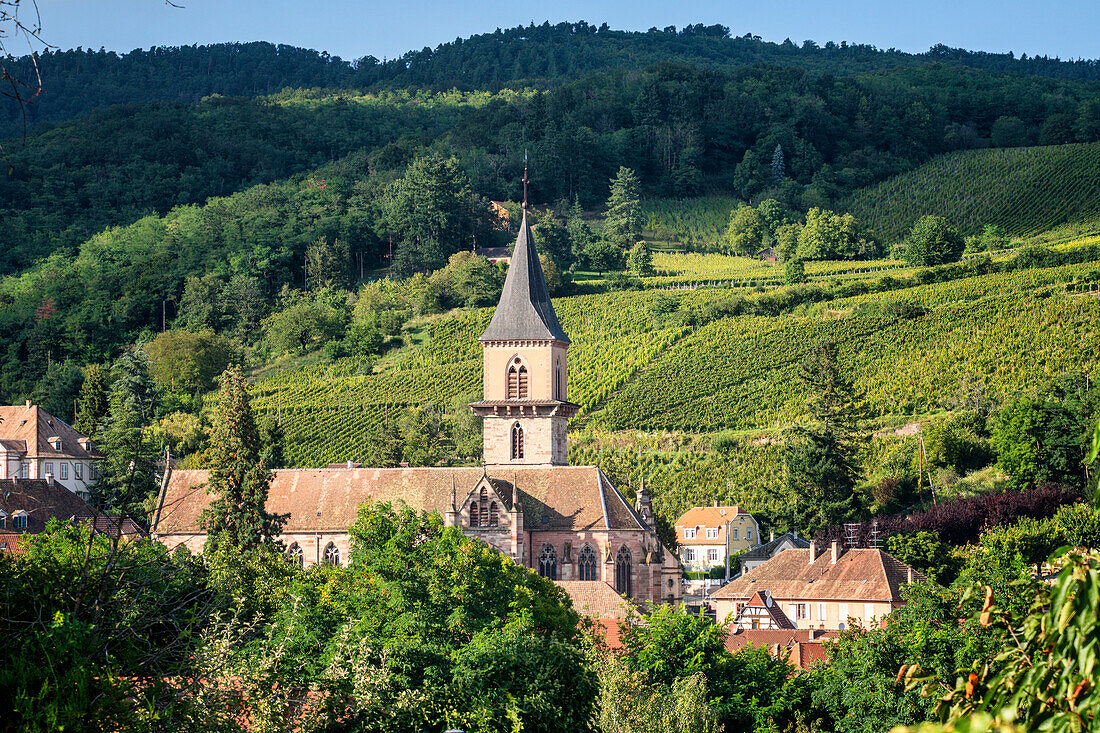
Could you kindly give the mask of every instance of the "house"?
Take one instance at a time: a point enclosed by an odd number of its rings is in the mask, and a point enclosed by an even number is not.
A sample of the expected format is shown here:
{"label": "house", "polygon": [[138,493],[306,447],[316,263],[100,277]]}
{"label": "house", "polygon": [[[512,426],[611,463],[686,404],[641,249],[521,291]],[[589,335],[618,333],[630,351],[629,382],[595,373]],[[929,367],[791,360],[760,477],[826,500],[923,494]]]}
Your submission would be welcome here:
{"label": "house", "polygon": [[510,247],[493,247],[489,248],[477,248],[475,252],[478,256],[486,258],[492,263],[499,263],[510,264],[512,255]]}
{"label": "house", "polygon": [[24,549],[22,540],[24,535],[43,532],[50,520],[78,523],[91,523],[95,532],[110,537],[121,535],[126,538],[144,535],[144,530],[128,518],[103,514],[95,509],[76,494],[52,479],[32,479],[10,478],[0,480],[0,552],[21,553]]}
{"label": "house", "polygon": [[750,550],[737,558],[737,568],[736,575],[752,570],[787,549],[804,549],[809,547],[809,541],[799,537],[796,533],[788,533],[775,537],[773,533],[769,541]]}
{"label": "house", "polygon": [[772,630],[732,629],[725,640],[725,647],[731,653],[736,653],[746,647],[764,647],[773,656],[786,658],[796,670],[807,670],[816,662],[825,660],[827,656],[823,642],[832,636],[827,632],[815,629],[776,629]]}
{"label": "house", "polygon": [[98,479],[97,464],[103,457],[88,438],[75,430],[62,420],[52,415],[28,400],[24,405],[0,406],[0,479],[51,479],[83,499],[88,498],[90,488]]}
{"label": "house", "polygon": [[[713,579],[718,582],[729,580],[729,573],[725,571],[730,555],[749,550],[757,546],[760,540],[760,529],[756,520],[737,506],[719,506],[716,501],[712,507],[694,507],[688,510],[677,519],[674,526],[677,543],[680,549],[680,559],[686,571],[709,572],[721,567],[723,578]],[[710,586],[709,580],[689,581],[688,585]]]}
{"label": "house", "polygon": [[509,231],[511,227],[511,216],[506,202],[500,201],[489,201],[490,212],[494,218],[494,225],[502,231]]}
{"label": "house", "polygon": [[[568,401],[567,356],[570,340],[561,328],[552,305],[525,212],[498,307],[480,341],[483,352],[483,398],[470,406],[483,420],[484,466],[466,468],[361,468],[343,465],[331,468],[275,470],[266,510],[289,515],[280,538],[293,558],[304,563],[346,563],[350,549],[348,532],[363,501],[402,502],[413,509],[439,513],[446,522],[552,580],[605,584],[620,596],[644,603],[677,602],[681,596],[680,563],[658,540],[648,492],[640,489],[635,504],[628,501],[598,467],[567,465],[567,421],[579,407]],[[196,470],[166,471],[153,518],[153,536],[171,547],[183,545],[199,553],[206,539],[199,517],[211,500],[204,488],[209,473]]]}
{"label": "house", "polygon": [[738,603],[735,607],[735,616],[730,622],[730,628],[742,630],[748,629],[755,630],[796,629],[796,627],[784,613],[768,591],[756,591],[746,603]]}
{"label": "house", "polygon": [[756,258],[762,261],[776,263],[779,255],[776,250],[772,247],[767,247],[756,253]]}
{"label": "house", "polygon": [[810,542],[808,549],[788,549],[732,581],[711,596],[718,619],[738,619],[743,609],[757,596],[772,599],[799,630],[809,628],[843,630],[853,623],[866,627],[878,622],[905,603],[900,591],[905,585],[928,580],[924,576],[880,549],[842,549],[839,542],[833,542],[829,552],[818,553],[816,543]]}

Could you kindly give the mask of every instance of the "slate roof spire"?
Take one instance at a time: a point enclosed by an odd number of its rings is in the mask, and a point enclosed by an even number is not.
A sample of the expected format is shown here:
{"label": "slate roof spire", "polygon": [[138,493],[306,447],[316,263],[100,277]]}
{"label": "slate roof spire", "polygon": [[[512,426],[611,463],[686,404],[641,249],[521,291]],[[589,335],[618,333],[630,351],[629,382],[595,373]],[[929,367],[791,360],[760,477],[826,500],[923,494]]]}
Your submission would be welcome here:
{"label": "slate roof spire", "polygon": [[527,173],[525,156],[523,218],[500,300],[488,328],[480,338],[481,341],[514,340],[555,340],[569,343],[569,339],[561,327],[554,311],[527,217]]}

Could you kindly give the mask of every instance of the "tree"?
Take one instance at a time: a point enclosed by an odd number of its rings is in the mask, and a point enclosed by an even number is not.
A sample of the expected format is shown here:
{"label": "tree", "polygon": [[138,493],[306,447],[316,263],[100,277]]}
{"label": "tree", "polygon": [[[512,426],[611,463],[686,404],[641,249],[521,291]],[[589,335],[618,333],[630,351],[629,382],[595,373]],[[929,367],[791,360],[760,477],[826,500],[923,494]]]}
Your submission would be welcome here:
{"label": "tree", "polygon": [[312,293],[301,293],[293,290],[283,298],[283,308],[266,318],[263,323],[264,339],[274,355],[289,353],[306,353],[321,346],[328,341],[340,338],[344,335],[349,316],[349,309],[346,292],[328,290],[320,290]]}
{"label": "tree", "polygon": [[725,238],[731,252],[746,256],[753,256],[762,247],[766,230],[764,221],[755,209],[750,206],[742,206],[733,213],[726,230]]}
{"label": "tree", "polygon": [[607,201],[607,212],[603,228],[604,234],[624,245],[640,235],[645,222],[640,205],[640,184],[633,169],[620,167],[615,177],[611,180],[610,195]]}
{"label": "tree", "polygon": [[556,212],[552,210],[541,216],[538,222],[532,229],[539,252],[548,256],[562,268],[568,268],[575,260],[570,234],[566,224]]}
{"label": "tree", "polygon": [[1020,118],[1013,116],[1003,116],[995,120],[991,129],[991,146],[996,147],[1015,147],[1027,145],[1029,136],[1027,126]]}
{"label": "tree", "polygon": [[84,380],[78,400],[78,407],[77,416],[73,427],[79,432],[95,441],[98,434],[98,425],[105,418],[109,405],[109,387],[108,371],[104,366],[97,364],[92,364],[84,368]]}
{"label": "tree", "polygon": [[605,272],[621,270],[622,264],[622,249],[613,242],[603,237],[598,237],[590,240],[586,247],[584,254],[585,262],[591,269],[595,270],[602,276]]}
{"label": "tree", "polygon": [[769,234],[774,236],[778,228],[784,225],[791,223],[791,215],[784,205],[775,199],[768,198],[762,201],[755,207],[758,214],[760,215]]}
{"label": "tree", "polygon": [[146,519],[146,505],[155,495],[157,487],[154,465],[156,454],[147,429],[152,423],[158,399],[157,391],[148,371],[148,360],[142,349],[138,348],[131,352],[124,353],[116,362],[112,371],[113,380],[107,414],[98,427],[99,442],[97,446],[106,458],[101,462],[102,476],[92,489],[93,502],[105,512],[123,514],[143,523]]}
{"label": "tree", "polygon": [[921,267],[928,267],[958,260],[966,246],[957,229],[949,224],[943,217],[928,215],[917,220],[905,241],[905,259],[911,264]]}
{"label": "tree", "polygon": [[36,384],[31,394],[31,401],[48,412],[64,419],[74,416],[74,404],[82,387],[84,375],[81,369],[70,362],[52,361]]}
{"label": "tree", "polygon": [[264,545],[273,545],[288,515],[275,515],[268,512],[266,506],[272,474],[263,450],[261,438],[255,424],[244,379],[236,368],[224,371],[221,380],[221,389],[212,427],[208,479],[205,490],[214,497],[202,517],[210,546],[228,545],[246,552]]}
{"label": "tree", "polygon": [[785,273],[784,282],[788,285],[793,285],[802,283],[806,281],[805,263],[799,259],[788,259],[785,266]]}
{"label": "tree", "polygon": [[311,289],[334,288],[342,288],[347,286],[350,255],[347,241],[338,238],[330,242],[327,237],[320,237],[309,245],[306,250],[306,265],[307,281]]}
{"label": "tree", "polygon": [[772,156],[771,167],[773,177],[776,183],[781,183],[786,177],[786,170],[783,152],[781,144],[777,144]]}
{"label": "tree", "polygon": [[834,342],[823,340],[815,344],[811,353],[800,365],[798,378],[808,391],[805,409],[811,424],[793,430],[784,448],[784,464],[789,506],[787,512],[793,524],[811,535],[845,519],[854,507],[854,490],[859,474],[856,459],[858,422],[863,413],[859,395],[840,363],[838,350]]}
{"label": "tree", "polygon": [[159,334],[143,348],[150,358],[150,372],[161,388],[188,394],[209,390],[214,387],[216,379],[238,355],[226,338],[209,330],[196,333],[184,330],[170,330]]}
{"label": "tree", "polygon": [[887,537],[885,550],[891,555],[922,573],[931,580],[946,585],[953,582],[959,571],[959,560],[951,553],[951,548],[940,540],[934,533],[925,530],[910,534],[898,534]]}
{"label": "tree", "polygon": [[639,241],[630,250],[627,260],[627,268],[631,273],[640,277],[653,276],[654,270],[652,255],[648,246],[645,242]]}
{"label": "tree", "polygon": [[874,256],[876,251],[876,245],[870,238],[861,232],[859,224],[851,214],[840,215],[814,206],[807,212],[805,225],[799,230],[796,256],[805,260],[838,259],[849,259]]}
{"label": "tree", "polygon": [[796,223],[790,223],[786,224],[782,224],[775,229],[773,237],[774,244],[781,259],[788,260],[797,257],[796,253],[798,245],[798,241],[802,228],[800,224]]}

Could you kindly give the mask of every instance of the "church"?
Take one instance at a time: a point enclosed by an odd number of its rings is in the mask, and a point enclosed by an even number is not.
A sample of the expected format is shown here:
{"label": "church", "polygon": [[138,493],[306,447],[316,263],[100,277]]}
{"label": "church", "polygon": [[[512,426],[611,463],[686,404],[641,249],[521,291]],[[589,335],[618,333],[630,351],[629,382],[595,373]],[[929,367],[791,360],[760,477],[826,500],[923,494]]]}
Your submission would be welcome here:
{"label": "church", "polygon": [[[275,470],[267,505],[269,512],[289,515],[280,539],[291,557],[302,563],[346,563],[349,551],[348,528],[355,522],[360,504],[367,500],[406,504],[413,509],[439,513],[447,525],[486,543],[550,580],[606,583],[622,596],[641,603],[677,602],[682,594],[680,561],[658,541],[648,493],[642,487],[635,503],[628,501],[596,466],[568,466],[567,423],[579,406],[568,401],[567,356],[570,341],[555,315],[524,207],[522,222],[498,306],[480,342],[483,348],[483,398],[469,407],[483,419],[484,466],[480,467],[367,468],[355,467]],[[212,498],[205,492],[206,470],[169,470],[165,474],[153,519],[152,535],[172,548],[181,544],[198,553],[206,540],[199,517]]]}

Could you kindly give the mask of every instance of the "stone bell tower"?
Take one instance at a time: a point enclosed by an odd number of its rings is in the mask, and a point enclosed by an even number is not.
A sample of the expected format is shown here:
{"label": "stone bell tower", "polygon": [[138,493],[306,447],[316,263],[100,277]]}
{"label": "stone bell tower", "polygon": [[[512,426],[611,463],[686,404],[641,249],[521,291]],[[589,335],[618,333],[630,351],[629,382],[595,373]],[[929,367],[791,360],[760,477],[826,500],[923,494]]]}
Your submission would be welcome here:
{"label": "stone bell tower", "polygon": [[527,217],[527,176],[525,164],[523,218],[500,300],[489,326],[480,339],[483,346],[483,401],[471,404],[472,411],[484,418],[483,436],[484,460],[487,465],[567,465],[566,435],[568,419],[579,407],[567,401],[567,369],[566,354],[570,341],[562,329],[553,309]]}

